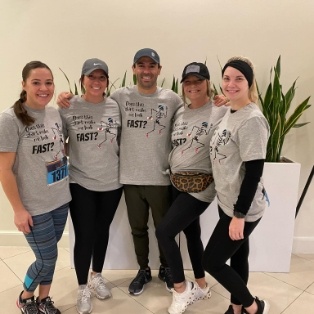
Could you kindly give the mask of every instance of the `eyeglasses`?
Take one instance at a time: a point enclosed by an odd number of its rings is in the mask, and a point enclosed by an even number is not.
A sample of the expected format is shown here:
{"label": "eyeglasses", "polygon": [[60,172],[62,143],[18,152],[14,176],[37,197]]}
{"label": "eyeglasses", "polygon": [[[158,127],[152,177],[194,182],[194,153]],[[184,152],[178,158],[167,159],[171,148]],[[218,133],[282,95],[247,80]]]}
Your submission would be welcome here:
{"label": "eyeglasses", "polygon": [[198,80],[187,80],[183,81],[183,85],[186,86],[196,85],[197,86],[202,84],[204,80],[200,79],[196,79]]}
{"label": "eyeglasses", "polygon": [[104,75],[99,76],[95,76],[90,74],[90,75],[87,76],[89,79],[93,81],[98,80],[102,82],[106,81],[107,79],[108,78]]}

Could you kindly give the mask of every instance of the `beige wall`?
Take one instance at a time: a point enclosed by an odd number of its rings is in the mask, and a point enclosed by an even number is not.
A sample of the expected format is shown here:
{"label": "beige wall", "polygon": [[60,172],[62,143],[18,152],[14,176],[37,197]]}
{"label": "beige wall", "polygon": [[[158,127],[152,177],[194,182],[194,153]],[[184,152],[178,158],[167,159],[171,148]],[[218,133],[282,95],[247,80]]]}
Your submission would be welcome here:
{"label": "beige wall", "polygon": [[[28,61],[38,59],[47,63],[54,72],[57,92],[67,89],[67,83],[58,68],[62,68],[73,81],[79,78],[81,65],[86,58],[97,57],[104,59],[109,65],[111,81],[120,78],[128,70],[128,80],[131,81],[130,68],[135,51],[144,47],[152,47],[160,53],[163,67],[161,77],[167,79],[165,84],[169,86],[173,75],[179,76],[185,64],[192,61],[207,61],[213,82],[218,86],[220,79],[220,70],[218,58],[222,64],[233,55],[246,55],[255,63],[259,85],[264,90],[268,81],[270,68],[277,59],[278,55],[282,55],[282,84],[287,87],[298,76],[296,103],[313,94],[314,52],[313,30],[314,26],[314,0],[263,0],[211,0],[134,0],[130,1],[120,0],[111,1],[101,0],[88,1],[84,0],[0,0],[0,41],[1,45],[0,74],[1,95],[0,111],[11,105],[20,93],[21,70]],[[284,150],[285,155],[302,164],[300,188],[300,194],[314,162],[314,106],[306,112],[302,121],[311,121],[311,124],[293,131],[288,135]],[[314,181],[306,197],[296,222],[295,235],[295,250],[314,253]],[[0,244],[20,243],[14,225],[11,209],[1,190],[0,195]],[[278,221],[278,233],[284,226],[284,216],[282,221]]]}

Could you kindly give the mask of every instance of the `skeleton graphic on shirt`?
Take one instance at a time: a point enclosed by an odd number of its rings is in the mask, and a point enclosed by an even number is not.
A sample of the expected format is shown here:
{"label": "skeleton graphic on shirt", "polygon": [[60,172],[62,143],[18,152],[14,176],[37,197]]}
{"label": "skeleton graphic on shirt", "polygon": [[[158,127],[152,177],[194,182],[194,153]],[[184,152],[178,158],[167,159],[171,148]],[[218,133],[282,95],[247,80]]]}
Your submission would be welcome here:
{"label": "skeleton graphic on shirt", "polygon": [[186,149],[182,150],[182,154],[187,150],[191,148],[193,144],[198,146],[195,147],[195,152],[198,153],[200,148],[204,147],[206,145],[200,141],[199,137],[202,135],[208,135],[208,131],[209,132],[207,129],[208,127],[208,123],[206,122],[202,122],[201,127],[197,126],[193,126],[193,127],[190,133],[187,134],[188,137],[192,137],[190,144]]}
{"label": "skeleton graphic on shirt", "polygon": [[157,109],[151,109],[151,116],[147,117],[147,120],[153,120],[153,129],[147,133],[146,132],[146,137],[148,137],[150,132],[151,133],[154,132],[156,129],[156,127],[159,128],[159,134],[161,134],[161,131],[166,128],[166,126],[160,123],[162,119],[167,117],[167,106],[160,104],[159,104],[157,108],[159,109],[155,110]]}
{"label": "skeleton graphic on shirt", "polygon": [[[117,127],[118,127],[118,123],[115,121],[110,117],[109,117],[107,122],[102,121],[100,122],[100,126],[98,129],[98,131],[104,131],[105,133],[105,139],[99,144],[96,145],[98,146],[96,147],[101,148],[102,144],[106,142],[108,138],[107,137],[109,134],[112,135],[110,142],[112,143],[117,136],[116,131]],[[115,132],[113,132],[114,130]]]}
{"label": "skeleton graphic on shirt", "polygon": [[215,132],[214,136],[216,137],[215,144],[215,146],[210,146],[210,154],[212,154],[214,155],[213,160],[218,159],[219,162],[224,159],[228,157],[227,156],[219,152],[219,148],[222,146],[225,146],[229,141],[231,137],[231,132],[226,129],[224,129],[220,132]]}
{"label": "skeleton graphic on shirt", "polygon": [[53,138],[53,140],[55,140],[59,139],[60,148],[58,152],[54,155],[54,160],[57,160],[60,153],[62,153],[62,157],[63,156],[65,155],[64,148],[64,143],[62,129],[61,125],[60,125],[57,123],[55,123],[55,126],[57,127],[52,127],[51,129],[54,135]]}

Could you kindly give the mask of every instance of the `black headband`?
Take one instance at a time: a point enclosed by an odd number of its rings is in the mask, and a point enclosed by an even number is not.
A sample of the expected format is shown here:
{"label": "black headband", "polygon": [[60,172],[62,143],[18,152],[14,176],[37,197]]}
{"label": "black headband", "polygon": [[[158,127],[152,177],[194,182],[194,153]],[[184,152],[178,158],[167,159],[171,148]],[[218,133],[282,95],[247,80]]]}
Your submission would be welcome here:
{"label": "black headband", "polygon": [[253,70],[250,65],[246,62],[241,60],[234,60],[229,62],[223,67],[222,71],[222,75],[223,75],[227,67],[232,67],[240,71],[245,77],[248,82],[249,87],[251,87],[253,83]]}

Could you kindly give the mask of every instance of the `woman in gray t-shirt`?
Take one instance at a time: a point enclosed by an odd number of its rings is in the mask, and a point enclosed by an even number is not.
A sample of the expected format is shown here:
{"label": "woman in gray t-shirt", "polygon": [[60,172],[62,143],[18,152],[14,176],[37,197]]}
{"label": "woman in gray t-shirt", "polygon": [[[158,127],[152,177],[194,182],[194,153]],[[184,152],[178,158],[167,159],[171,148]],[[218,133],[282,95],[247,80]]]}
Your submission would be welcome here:
{"label": "woman in gray t-shirt", "polygon": [[[119,181],[119,140],[121,123],[119,106],[115,101],[105,95],[109,82],[109,73],[107,64],[99,59],[93,58],[85,61],[82,68],[81,77],[81,83],[85,90],[84,95],[71,97],[69,108],[59,110],[63,121],[65,137],[69,140],[68,149],[70,164],[69,169],[72,200],[70,204],[70,212],[75,233],[74,260],[75,268],[78,284],[77,309],[79,313],[91,313],[92,309],[91,293],[101,300],[111,297],[111,293],[107,286],[101,274],[104,264],[109,238],[109,230],[122,194],[122,186]],[[93,268],[88,279],[90,264]]]}
{"label": "woman in gray t-shirt", "polygon": [[[157,227],[156,234],[171,270],[174,284],[172,305],[168,309],[169,314],[183,313],[188,305],[197,300],[210,298],[211,292],[205,280],[205,272],[202,265],[203,247],[201,235],[199,216],[203,213],[215,197],[214,183],[210,183],[206,188],[204,184],[204,190],[193,193],[188,190],[184,191],[174,184],[173,179],[173,202],[162,221]],[[212,92],[210,86],[210,77],[206,64],[194,62],[187,65],[184,69],[181,82],[184,98],[189,98],[189,104],[178,110],[174,122],[171,136],[173,148],[169,156],[169,163],[172,176],[182,172],[201,173],[205,176],[210,176],[212,171],[209,155],[209,143],[214,129],[226,111],[226,107],[216,107],[212,101]],[[189,254],[191,261],[196,282],[186,281],[180,249],[174,237],[182,231],[186,236]],[[216,103],[225,103],[225,96],[215,98]]]}
{"label": "woman in gray t-shirt", "polygon": [[[269,307],[268,302],[253,297],[247,287],[249,272],[248,260],[249,252],[249,236],[261,219],[266,205],[266,198],[262,180],[263,167],[266,154],[267,142],[269,135],[269,127],[267,121],[256,104],[257,94],[252,64],[247,58],[236,57],[229,60],[222,70],[222,88],[224,93],[230,100],[230,108],[226,113],[211,139],[210,146],[210,154],[215,182],[220,218],[209,241],[204,254],[204,265],[206,270],[231,293],[231,304],[225,314],[241,314],[245,308],[246,313],[254,314],[268,313]],[[226,262],[230,258],[230,267]]]}
{"label": "woman in gray t-shirt", "polygon": [[[0,180],[4,191],[14,211],[14,222],[19,231],[23,232],[36,258],[35,262],[29,266],[23,284],[24,289],[20,294],[17,301],[17,305],[23,314],[36,313],[60,313],[49,296],[52,281],[58,254],[57,243],[62,236],[68,213],[68,204],[71,198],[69,190],[68,169],[67,157],[65,157],[61,118],[56,108],[47,106],[54,94],[54,85],[52,72],[47,65],[39,61],[33,61],[26,64],[22,72],[22,91],[19,98],[13,106],[0,114]],[[38,297],[35,301],[34,294],[38,286]]]}

